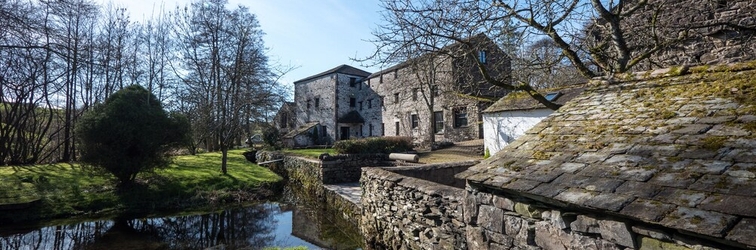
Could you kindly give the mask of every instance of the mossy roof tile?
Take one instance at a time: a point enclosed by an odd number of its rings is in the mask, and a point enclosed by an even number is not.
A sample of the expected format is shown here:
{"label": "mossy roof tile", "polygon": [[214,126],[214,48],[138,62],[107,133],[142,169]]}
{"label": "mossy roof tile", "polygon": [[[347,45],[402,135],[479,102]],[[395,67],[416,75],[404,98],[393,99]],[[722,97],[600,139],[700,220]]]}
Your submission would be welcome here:
{"label": "mossy roof tile", "polygon": [[[756,242],[744,239],[743,235],[756,230],[749,226],[735,223],[756,218],[756,131],[756,61],[742,64],[711,67],[707,70],[690,70],[695,73],[667,74],[675,69],[659,70],[655,74],[637,73],[630,80],[618,82],[595,80],[582,92],[523,136],[485,162],[468,170],[495,180],[507,180],[506,184],[500,181],[488,182],[506,191],[525,194],[556,206],[580,207],[591,210],[604,210],[608,213],[619,213],[634,219],[696,234],[738,241],[751,247],[756,247]],[[643,208],[660,208],[652,214],[642,213]]]}

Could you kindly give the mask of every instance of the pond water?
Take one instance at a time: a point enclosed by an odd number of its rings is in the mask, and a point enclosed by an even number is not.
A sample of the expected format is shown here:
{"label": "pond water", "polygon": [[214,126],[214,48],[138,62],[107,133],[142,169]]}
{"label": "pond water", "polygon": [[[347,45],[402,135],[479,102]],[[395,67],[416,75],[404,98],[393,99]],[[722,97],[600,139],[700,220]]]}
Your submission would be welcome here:
{"label": "pond water", "polygon": [[362,240],[355,226],[338,217],[338,212],[328,210],[319,205],[296,203],[291,200],[304,200],[288,198],[284,203],[273,202],[226,209],[217,211],[146,218],[134,218],[88,221],[37,228],[0,228],[0,249],[58,249],[62,250],[77,249],[242,249],[259,249],[270,246],[283,247],[304,246],[310,249],[359,249]]}

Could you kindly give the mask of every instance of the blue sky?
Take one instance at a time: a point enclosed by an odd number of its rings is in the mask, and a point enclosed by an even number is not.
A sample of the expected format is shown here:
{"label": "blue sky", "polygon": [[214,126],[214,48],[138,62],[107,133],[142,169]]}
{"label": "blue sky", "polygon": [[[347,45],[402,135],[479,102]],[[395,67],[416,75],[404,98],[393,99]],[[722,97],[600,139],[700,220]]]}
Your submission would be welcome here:
{"label": "blue sky", "polygon": [[[370,72],[379,71],[376,67],[370,68],[362,67],[359,62],[353,62],[350,58],[363,58],[371,54],[376,48],[366,40],[372,39],[371,31],[375,29],[380,21],[380,6],[378,0],[229,0],[229,9],[242,4],[258,17],[262,29],[266,34],[264,38],[266,46],[270,48],[269,55],[273,63],[298,66],[280,81],[289,86],[294,81],[310,76],[343,64],[354,66]],[[111,1],[117,5],[126,7],[129,11],[133,21],[139,21],[151,15],[153,7],[159,8],[161,1],[143,0],[96,0],[104,5]],[[185,6],[192,0],[164,0],[165,8],[172,11],[176,5]]]}

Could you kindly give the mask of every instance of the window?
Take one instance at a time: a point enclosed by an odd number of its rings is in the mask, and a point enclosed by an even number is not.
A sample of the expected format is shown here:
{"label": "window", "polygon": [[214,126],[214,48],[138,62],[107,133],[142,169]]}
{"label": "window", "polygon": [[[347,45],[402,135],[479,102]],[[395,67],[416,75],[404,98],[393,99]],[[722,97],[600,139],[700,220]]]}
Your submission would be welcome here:
{"label": "window", "polygon": [[395,135],[398,136],[399,136],[400,124],[401,123],[397,121],[396,123],[395,121]]}
{"label": "window", "polygon": [[548,93],[545,97],[546,100],[550,102],[555,100],[563,94],[560,92],[550,92],[552,93]]}
{"label": "window", "polygon": [[367,100],[368,108],[369,109],[373,108],[372,107],[372,99],[369,99]]}
{"label": "window", "polygon": [[315,108],[319,108],[320,99],[321,98],[317,97],[313,100],[315,100],[314,103]]}
{"label": "window", "polygon": [[354,108],[356,105],[356,99],[354,98],[350,98],[350,107]]}
{"label": "window", "polygon": [[456,128],[466,126],[468,125],[467,115],[467,111],[465,107],[459,107],[461,108],[456,108],[454,111],[454,127]]}
{"label": "window", "polygon": [[399,103],[399,93],[394,93],[394,101],[395,105],[397,103]]}
{"label": "window", "polygon": [[394,79],[396,79],[398,74],[398,69],[394,69],[393,76]]}
{"label": "window", "polygon": [[359,103],[359,110],[363,110],[363,103],[361,100]]}
{"label": "window", "polygon": [[385,123],[381,123],[381,134],[379,135],[384,136],[385,134]]}
{"label": "window", "polygon": [[443,132],[444,128],[444,124],[443,111],[436,111],[432,114],[434,114],[434,133],[438,133]]}
{"label": "window", "polygon": [[350,77],[350,87],[356,87],[357,83],[357,79],[353,77]]}
{"label": "window", "polygon": [[410,116],[411,122],[411,128],[418,128],[419,124],[418,114],[413,114]]}
{"label": "window", "polygon": [[383,83],[383,74],[381,74],[379,79],[379,83]]}
{"label": "window", "polygon": [[287,123],[288,118],[286,113],[282,113],[280,119],[281,128],[287,128],[288,122]]}
{"label": "window", "polygon": [[418,88],[413,88],[412,91],[412,99],[413,101],[417,101],[418,93]]}
{"label": "window", "polygon": [[311,108],[311,100],[309,99],[308,98],[307,103],[306,105],[308,110]]}
{"label": "window", "polygon": [[487,54],[485,50],[480,50],[478,55],[480,63],[485,64],[487,63]]}
{"label": "window", "polygon": [[431,92],[433,97],[436,97],[440,95],[438,85],[432,85],[431,88]]}
{"label": "window", "polygon": [[384,107],[385,96],[384,98],[384,96],[380,96],[380,101],[379,99],[380,103],[380,107]]}
{"label": "window", "polygon": [[373,136],[373,124],[369,124],[369,127],[368,136],[371,137]]}

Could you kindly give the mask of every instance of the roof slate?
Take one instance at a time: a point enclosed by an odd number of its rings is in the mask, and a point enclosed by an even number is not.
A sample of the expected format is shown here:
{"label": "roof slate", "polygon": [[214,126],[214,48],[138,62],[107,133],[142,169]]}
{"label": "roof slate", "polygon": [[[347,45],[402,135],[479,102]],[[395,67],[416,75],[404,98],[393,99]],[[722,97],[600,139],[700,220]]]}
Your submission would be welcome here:
{"label": "roof slate", "polygon": [[335,73],[339,73],[357,76],[362,77],[366,77],[370,75],[370,73],[366,71],[347,65],[341,65],[326,71],[295,81],[294,80],[294,84],[305,82],[310,80],[331,74]]}
{"label": "roof slate", "polygon": [[594,80],[589,88],[494,156],[458,175],[472,184],[538,197],[557,206],[567,205],[619,214],[641,221],[705,236],[734,241],[752,247],[756,246],[756,240],[744,235],[756,235],[756,227],[742,222],[756,220],[756,61],[742,64],[688,68],[676,68],[629,74],[620,82]]}
{"label": "roof slate", "polygon": [[307,123],[294,130],[290,131],[290,132],[283,136],[283,138],[293,138],[299,135],[308,131],[313,127],[320,124],[318,123],[320,122],[311,122]]}
{"label": "roof slate", "polygon": [[[382,70],[375,72],[367,77],[370,78],[378,77],[383,74],[387,73],[410,66],[414,60],[425,59],[430,56],[437,55],[440,53],[460,53],[459,49],[463,47],[463,43],[459,42],[454,42],[441,48],[436,51],[429,51],[423,54],[416,58],[410,59],[394,65]],[[483,44],[486,43],[491,43],[493,42],[488,36],[483,33],[479,33],[475,35],[464,39],[463,41]]]}
{"label": "roof slate", "polygon": [[[483,113],[490,113],[508,111],[537,109],[546,107],[524,92],[513,92],[500,99],[483,111]],[[553,102],[563,105],[570,100],[576,97],[585,90],[585,85],[574,85],[560,88],[550,89],[539,91],[542,95],[546,96],[548,93],[557,92],[562,94]]]}

